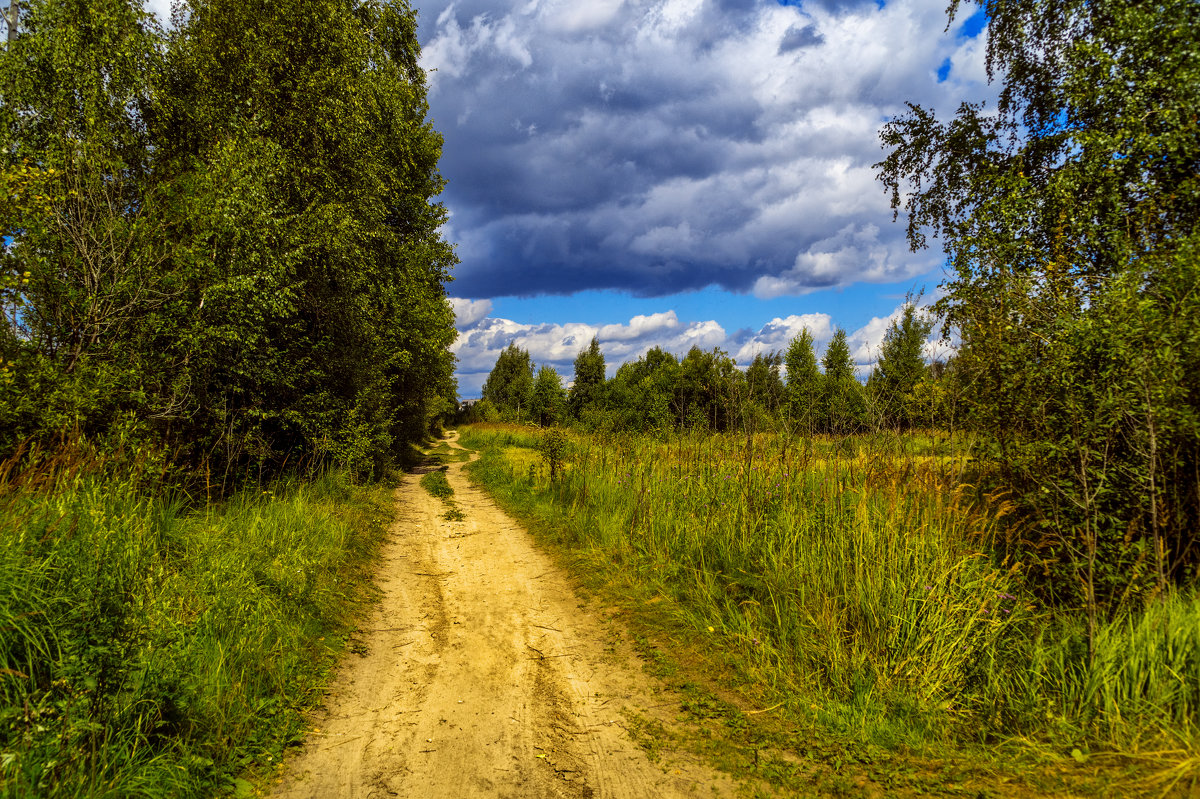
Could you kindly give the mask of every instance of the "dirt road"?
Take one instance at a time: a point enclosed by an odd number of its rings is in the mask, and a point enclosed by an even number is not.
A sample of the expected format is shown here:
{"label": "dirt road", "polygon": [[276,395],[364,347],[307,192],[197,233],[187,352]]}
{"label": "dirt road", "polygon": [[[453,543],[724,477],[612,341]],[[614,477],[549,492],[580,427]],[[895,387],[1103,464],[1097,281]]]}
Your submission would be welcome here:
{"label": "dirt road", "polygon": [[729,779],[677,754],[653,763],[628,735],[630,714],[672,705],[600,619],[582,609],[564,574],[532,542],[527,533],[463,476],[461,463],[451,465],[447,476],[465,520],[443,520],[444,505],[418,486],[419,475],[408,475],[398,490],[399,514],[386,544],[379,584],[383,598],[362,632],[360,656],[350,655],[305,747],[288,764],[274,797],[596,797],[631,798],[731,795]]}

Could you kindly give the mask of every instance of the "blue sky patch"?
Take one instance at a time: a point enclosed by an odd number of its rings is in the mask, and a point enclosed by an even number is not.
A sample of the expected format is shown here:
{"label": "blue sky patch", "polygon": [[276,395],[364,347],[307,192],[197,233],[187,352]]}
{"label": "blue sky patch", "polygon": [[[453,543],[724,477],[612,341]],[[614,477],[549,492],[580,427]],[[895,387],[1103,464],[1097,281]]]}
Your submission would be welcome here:
{"label": "blue sky patch", "polygon": [[985,28],[988,22],[988,17],[985,8],[980,7],[969,17],[963,23],[958,32],[958,36],[965,38],[972,39],[978,36],[981,31]]}

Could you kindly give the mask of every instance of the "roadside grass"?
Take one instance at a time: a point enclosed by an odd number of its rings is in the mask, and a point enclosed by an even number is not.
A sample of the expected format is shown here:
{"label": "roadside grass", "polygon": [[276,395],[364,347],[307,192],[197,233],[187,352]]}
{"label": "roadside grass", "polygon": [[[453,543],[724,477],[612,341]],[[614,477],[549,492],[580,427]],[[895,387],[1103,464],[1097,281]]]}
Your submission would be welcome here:
{"label": "roadside grass", "polygon": [[723,713],[722,735],[708,734],[709,750],[730,746],[748,773],[766,774],[756,736],[769,743],[776,785],[790,791],[815,779],[829,792],[853,790],[952,792],[1001,785],[1000,795],[1054,792],[1186,794],[1200,786],[1200,605],[1195,596],[1171,596],[1148,608],[1128,608],[1101,628],[1090,663],[1080,619],[1036,602],[1019,568],[996,547],[1007,509],[1001,497],[981,497],[966,482],[971,442],[930,434],[787,440],[776,435],[598,439],[573,433],[569,468],[553,483],[537,455],[538,432],[476,426],[462,430],[461,443],[483,452],[469,472],[546,541],[570,552],[594,590],[624,599],[646,646],[690,676],[677,682],[743,711]]}
{"label": "roadside grass", "polygon": [[370,566],[393,510],[389,488],[354,485],[346,474],[331,471],[311,481],[286,481],[241,493],[218,505],[191,507],[184,498],[157,496],[139,487],[133,475],[122,476],[93,463],[61,461],[43,468],[36,479],[8,470],[0,482],[0,797],[199,797],[252,794],[255,776],[271,773],[287,745],[301,738],[304,711],[319,703],[332,668],[351,631],[354,615],[369,600]]}

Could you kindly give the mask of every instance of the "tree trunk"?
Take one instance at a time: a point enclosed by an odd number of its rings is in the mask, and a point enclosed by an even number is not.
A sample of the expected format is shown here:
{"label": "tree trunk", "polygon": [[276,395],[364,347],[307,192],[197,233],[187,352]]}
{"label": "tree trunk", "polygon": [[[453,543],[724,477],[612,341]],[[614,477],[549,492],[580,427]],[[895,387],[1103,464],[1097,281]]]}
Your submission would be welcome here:
{"label": "tree trunk", "polygon": [[10,2],[7,19],[8,23],[7,43],[11,44],[16,39],[20,11],[19,4],[19,0],[10,0]]}

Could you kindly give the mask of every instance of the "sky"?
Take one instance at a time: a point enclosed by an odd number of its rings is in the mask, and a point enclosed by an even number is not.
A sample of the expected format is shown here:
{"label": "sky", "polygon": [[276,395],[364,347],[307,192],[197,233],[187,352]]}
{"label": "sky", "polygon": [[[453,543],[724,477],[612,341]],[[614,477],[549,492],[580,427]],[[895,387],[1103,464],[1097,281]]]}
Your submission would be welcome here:
{"label": "sky", "polygon": [[451,215],[444,232],[461,260],[447,289],[456,315],[459,395],[476,398],[501,349],[513,341],[569,380],[576,354],[598,336],[610,372],[656,345],[682,356],[692,346],[723,349],[744,366],[758,353],[781,349],[805,327],[815,336],[820,354],[837,326],[846,330],[861,377],[869,371],[889,322],[901,312],[907,293],[925,289],[924,302],[936,297],[945,258],[939,248],[912,253],[872,166],[884,157],[877,131],[911,101],[948,115],[963,101],[990,99],[983,58],[985,18],[968,2],[948,29],[945,0],[415,0],[429,91],[429,118],[445,139],[440,169],[448,184],[440,198]]}

